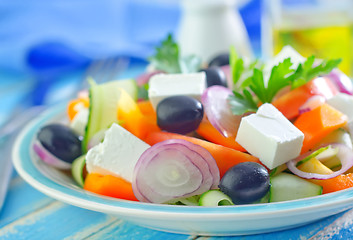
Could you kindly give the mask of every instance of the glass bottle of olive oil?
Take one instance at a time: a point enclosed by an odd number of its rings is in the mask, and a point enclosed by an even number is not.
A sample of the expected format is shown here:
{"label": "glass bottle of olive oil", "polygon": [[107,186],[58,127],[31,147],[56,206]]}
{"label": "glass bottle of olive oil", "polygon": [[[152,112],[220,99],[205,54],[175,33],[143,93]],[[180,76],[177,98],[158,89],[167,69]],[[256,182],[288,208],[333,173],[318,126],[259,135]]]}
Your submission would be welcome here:
{"label": "glass bottle of olive oil", "polygon": [[290,45],[305,57],[315,54],[314,55],[319,58],[342,58],[342,62],[339,67],[343,71],[350,76],[353,76],[353,0],[341,0],[337,1],[325,0],[265,0],[265,16],[263,27],[263,52],[265,57],[269,57],[278,53],[285,45]]}

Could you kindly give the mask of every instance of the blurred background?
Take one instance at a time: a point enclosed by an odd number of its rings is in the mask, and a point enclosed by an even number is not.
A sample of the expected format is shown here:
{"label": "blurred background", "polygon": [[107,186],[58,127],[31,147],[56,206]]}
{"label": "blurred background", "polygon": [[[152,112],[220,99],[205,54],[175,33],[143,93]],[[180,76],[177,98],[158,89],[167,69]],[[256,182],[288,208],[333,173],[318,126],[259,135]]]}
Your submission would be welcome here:
{"label": "blurred background", "polygon": [[[120,59],[120,70],[115,77],[120,78],[134,77],[143,71],[147,64],[146,59],[153,54],[156,46],[170,33],[179,41],[182,53],[201,54],[205,62],[217,52],[228,50],[230,44],[235,45],[240,54],[252,58],[268,58],[280,51],[283,46],[291,45],[305,57],[314,53],[317,57],[344,58],[340,69],[352,77],[353,41],[352,19],[353,1],[349,0],[215,0],[119,0],[100,0],[74,1],[56,0],[50,1],[36,0],[26,3],[19,0],[11,1],[0,1],[0,101],[0,126],[19,105],[26,106],[57,103],[71,97],[92,64],[103,59]],[[214,49],[208,46],[222,46]],[[121,71],[128,67],[129,71]]]}

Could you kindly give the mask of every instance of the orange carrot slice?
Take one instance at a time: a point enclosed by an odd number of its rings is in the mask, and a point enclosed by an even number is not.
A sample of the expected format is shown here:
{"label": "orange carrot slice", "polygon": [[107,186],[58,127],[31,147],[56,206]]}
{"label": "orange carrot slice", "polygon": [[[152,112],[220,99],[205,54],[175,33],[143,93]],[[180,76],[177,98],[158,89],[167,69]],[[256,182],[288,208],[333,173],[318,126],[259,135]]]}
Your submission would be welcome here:
{"label": "orange carrot slice", "polygon": [[68,104],[67,109],[67,114],[70,121],[74,120],[73,119],[79,111],[83,108],[88,108],[89,106],[89,98],[87,97],[79,97],[79,98],[71,100]]}
{"label": "orange carrot slice", "polygon": [[144,101],[139,101],[138,100],[137,105],[143,115],[152,115],[156,116],[156,113],[152,106],[151,102],[148,100],[142,100]]}
{"label": "orange carrot slice", "polygon": [[246,152],[246,151],[240,144],[235,141],[235,137],[225,137],[215,128],[213,126],[209,121],[205,120],[203,120],[196,131],[200,136],[209,141],[226,147],[232,148],[239,151]]}
{"label": "orange carrot slice", "polygon": [[127,181],[122,178],[110,175],[103,175],[95,173],[89,173],[85,179],[84,188],[85,190],[96,193],[102,195],[112,197],[129,200],[138,201],[135,196],[133,192],[131,183]]}
{"label": "orange carrot slice", "polygon": [[294,123],[295,126],[304,133],[304,140],[302,149],[302,153],[306,152],[316,145],[323,138],[333,131],[344,126],[347,122],[347,117],[343,114],[337,110],[327,104],[324,104],[308,112],[301,114]]}
{"label": "orange carrot slice", "polygon": [[273,101],[272,103],[285,117],[289,119],[293,119],[299,115],[299,108],[311,97],[315,95],[320,95],[326,98],[329,98],[333,96],[338,93],[337,89],[329,79],[321,77],[312,80],[306,84],[289,92],[284,94],[278,98]]}
{"label": "orange carrot slice", "polygon": [[239,163],[244,162],[255,162],[260,163],[259,159],[251,155],[226,147],[203,140],[196,138],[174,133],[164,132],[152,132],[147,136],[145,140],[148,144],[153,145],[159,142],[170,139],[183,139],[192,143],[199,145],[209,151],[214,158],[218,166],[220,173],[221,178],[228,169]]}
{"label": "orange carrot slice", "polygon": [[310,180],[310,181],[323,187],[323,194],[337,191],[353,187],[353,173],[350,173],[341,175],[338,176],[330,179],[318,180]]}

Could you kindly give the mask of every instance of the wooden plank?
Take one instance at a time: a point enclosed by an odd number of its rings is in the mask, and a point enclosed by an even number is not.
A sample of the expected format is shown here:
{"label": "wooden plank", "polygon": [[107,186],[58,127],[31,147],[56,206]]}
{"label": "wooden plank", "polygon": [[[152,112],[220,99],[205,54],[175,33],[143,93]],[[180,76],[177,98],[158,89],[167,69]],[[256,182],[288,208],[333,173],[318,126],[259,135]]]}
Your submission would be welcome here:
{"label": "wooden plank", "polygon": [[308,239],[319,232],[327,226],[333,223],[344,216],[345,213],[339,213],[339,214],[322,219],[324,220],[317,221],[307,225],[291,229],[280,231],[269,233],[254,235],[245,236],[223,237],[201,237],[197,240],[226,240],[230,239],[235,240],[239,239],[244,240],[252,240],[275,239],[284,239],[288,240],[293,239],[302,239],[300,240]]}
{"label": "wooden plank", "polygon": [[353,235],[353,209],[344,214],[329,225],[328,225],[322,230],[318,232],[313,236],[309,239],[316,240],[337,239],[351,239]]}
{"label": "wooden plank", "polygon": [[85,229],[91,228],[95,229],[98,224],[114,221],[111,217],[105,214],[91,211],[69,205],[56,201],[55,201],[45,207],[37,210],[3,227],[0,231],[0,239],[63,239],[72,236]]}
{"label": "wooden plank", "polygon": [[98,232],[84,239],[95,240],[112,240],[116,239],[123,240],[163,240],[167,239],[180,240],[190,240],[198,238],[195,236],[193,236],[178,234],[163,232],[142,227],[134,225],[130,223],[123,221],[115,222]]}
{"label": "wooden plank", "polygon": [[[33,237],[33,232],[35,232],[39,230],[32,226],[37,222],[38,218],[39,219],[43,216],[47,215],[59,208],[64,204],[57,202],[52,202],[52,203],[40,209],[14,221],[8,224],[0,229],[0,239],[33,239],[30,237]],[[45,224],[41,227],[39,227],[40,230]]]}
{"label": "wooden plank", "polygon": [[53,202],[54,200],[41,193],[33,188],[28,184],[20,177],[15,174],[10,183],[9,190],[6,197],[3,208],[0,212],[0,228],[36,210],[44,207]]}
{"label": "wooden plank", "polygon": [[120,223],[122,220],[117,219],[113,217],[108,217],[106,220],[96,224],[93,226],[89,226],[78,231],[71,236],[68,237],[63,240],[79,240],[86,239],[110,225],[114,223],[115,224],[120,224]]}

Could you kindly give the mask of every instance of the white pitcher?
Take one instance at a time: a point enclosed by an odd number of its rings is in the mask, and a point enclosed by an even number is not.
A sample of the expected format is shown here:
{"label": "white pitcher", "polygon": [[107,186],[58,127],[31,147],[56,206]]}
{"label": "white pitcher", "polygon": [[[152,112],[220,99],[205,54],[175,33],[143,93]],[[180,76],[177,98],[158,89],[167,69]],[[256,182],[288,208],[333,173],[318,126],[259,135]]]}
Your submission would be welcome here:
{"label": "white pitcher", "polygon": [[196,54],[202,58],[203,62],[207,62],[219,54],[224,53],[228,53],[231,45],[235,46],[236,49],[239,54],[244,57],[252,58],[253,55],[247,33],[241,17],[236,9],[234,0],[182,0],[182,7],[183,13],[179,27],[178,38],[178,42],[180,46],[180,50],[182,55]]}

